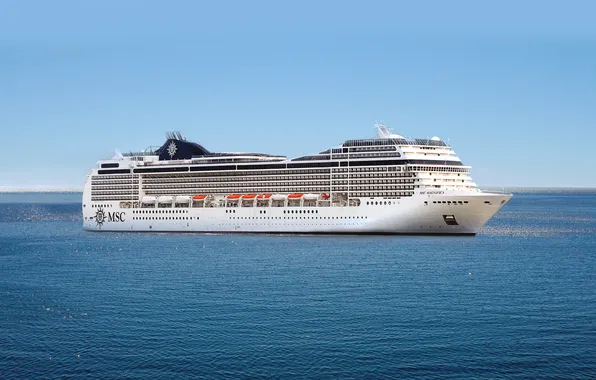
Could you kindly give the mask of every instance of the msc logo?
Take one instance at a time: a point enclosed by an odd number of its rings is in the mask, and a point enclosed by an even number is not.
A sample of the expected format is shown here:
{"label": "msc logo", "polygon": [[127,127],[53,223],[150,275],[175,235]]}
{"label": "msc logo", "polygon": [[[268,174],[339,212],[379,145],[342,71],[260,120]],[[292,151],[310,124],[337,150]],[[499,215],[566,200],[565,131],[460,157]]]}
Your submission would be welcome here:
{"label": "msc logo", "polygon": [[111,223],[112,222],[125,222],[125,212],[104,212],[103,208],[99,208],[96,212],[95,216],[96,224],[100,227],[107,222]]}

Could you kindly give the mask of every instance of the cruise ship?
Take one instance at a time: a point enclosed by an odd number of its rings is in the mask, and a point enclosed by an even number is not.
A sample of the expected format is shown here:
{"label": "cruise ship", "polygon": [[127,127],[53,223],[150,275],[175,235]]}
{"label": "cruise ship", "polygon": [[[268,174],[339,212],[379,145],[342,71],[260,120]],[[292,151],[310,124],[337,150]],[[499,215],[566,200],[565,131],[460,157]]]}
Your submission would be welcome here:
{"label": "cruise ship", "polygon": [[376,124],[376,138],[347,140],[338,146],[318,153],[290,159],[284,156],[259,153],[225,152],[211,152],[201,145],[190,141],[178,132],[169,132],[163,146],[134,153],[115,153],[111,159],[102,160],[89,172],[84,188],[82,206],[84,229],[92,231],[144,231],[163,232],[349,234],[410,234],[475,235],[496,212],[511,198],[511,194],[482,192],[469,176],[471,167],[463,164],[449,144],[437,137],[426,139],[410,139],[394,133],[386,125]]}

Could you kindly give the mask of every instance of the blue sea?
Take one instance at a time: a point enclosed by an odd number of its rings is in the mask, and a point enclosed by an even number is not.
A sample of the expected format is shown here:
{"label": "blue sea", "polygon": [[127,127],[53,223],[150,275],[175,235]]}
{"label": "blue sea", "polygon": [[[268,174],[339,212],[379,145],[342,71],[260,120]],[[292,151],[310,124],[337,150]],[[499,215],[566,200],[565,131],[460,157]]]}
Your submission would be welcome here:
{"label": "blue sea", "polygon": [[192,378],[326,378],[525,379],[596,379],[596,193],[518,193],[476,237],[391,236],[314,236],[136,233],[95,233],[81,231],[80,194],[0,194],[0,378],[151,379]]}

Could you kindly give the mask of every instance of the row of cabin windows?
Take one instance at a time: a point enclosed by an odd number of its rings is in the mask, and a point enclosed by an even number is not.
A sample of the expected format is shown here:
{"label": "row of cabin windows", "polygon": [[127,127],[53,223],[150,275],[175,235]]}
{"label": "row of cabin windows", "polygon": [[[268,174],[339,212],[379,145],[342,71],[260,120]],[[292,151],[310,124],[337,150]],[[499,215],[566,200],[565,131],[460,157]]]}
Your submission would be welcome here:
{"label": "row of cabin windows", "polygon": [[369,205],[391,205],[396,202],[388,201],[367,201],[366,204]]}
{"label": "row of cabin windows", "polygon": [[[393,185],[390,187],[399,188],[406,188],[411,187],[415,181],[407,180],[354,180],[350,181],[346,180],[340,180],[338,181],[333,181],[332,185],[337,186],[348,185],[375,188],[375,186],[386,185]],[[198,186],[190,184],[188,185],[145,185],[141,188],[144,190],[169,189],[196,189],[196,191],[201,191],[201,189],[220,189],[229,188],[246,190],[253,188],[242,184],[230,184],[208,185]],[[297,184],[292,185],[277,183],[263,183],[262,186],[276,187],[277,191],[283,192],[285,190],[291,191],[291,189],[302,189],[305,187],[311,187],[315,186],[319,188],[325,188],[329,187],[329,183],[319,183],[307,182],[299,185]],[[113,193],[124,193],[127,191],[119,190],[112,190]],[[92,190],[93,193],[99,193],[101,190]],[[455,182],[447,180],[443,182]],[[260,190],[261,187],[255,188]]]}
{"label": "row of cabin windows", "polygon": [[94,202],[115,201],[131,201],[138,200],[138,196],[130,196],[114,195],[112,196],[92,196],[91,200]]}
{"label": "row of cabin windows", "polygon": [[113,186],[115,185],[92,185],[91,189],[94,190],[127,190],[134,189],[138,188],[138,184],[137,186],[127,185]]}
{"label": "row of cabin windows", "polygon": [[304,212],[305,213],[317,213],[320,211],[318,210],[284,210],[284,213],[292,213],[292,214],[296,213],[300,213],[300,214]]}
{"label": "row of cabin windows", "polygon": [[339,216],[335,217],[327,216],[291,216],[285,217],[287,216],[281,217],[229,217],[229,219],[241,219],[245,220],[250,219],[303,219],[326,219],[331,220],[331,219],[335,220],[340,219],[367,219],[367,216]]}
{"label": "row of cabin windows", "polygon": [[446,168],[440,167],[436,167],[416,166],[412,166],[408,167],[409,172],[410,171],[415,171],[430,172],[428,171],[442,172],[469,173],[469,169],[464,168],[450,167],[449,168],[445,167]]}
{"label": "row of cabin windows", "polygon": [[[413,191],[383,191],[363,192],[364,189],[356,189],[352,188],[349,195],[356,197],[367,197],[390,196],[409,196],[413,194]],[[157,190],[153,191],[149,190],[144,193],[147,195],[173,195],[169,193],[164,193],[164,191]],[[176,195],[192,195],[198,193],[193,190],[181,190],[176,192]],[[257,192],[261,191],[266,192],[272,192],[276,190],[271,189],[260,189],[256,190],[252,190],[247,192]],[[223,192],[219,191],[203,190],[202,193],[206,193],[219,194]],[[348,188],[337,188],[333,191],[339,191],[346,192]],[[305,189],[305,191],[319,191],[320,189],[308,188],[310,189]],[[386,189],[374,189],[377,190],[388,190]],[[227,191],[227,193],[231,193],[234,191]],[[370,190],[369,186],[366,189]]]}
{"label": "row of cabin windows", "polygon": [[339,159],[347,159],[349,158],[354,159],[360,158],[383,157],[401,157],[401,154],[398,152],[380,152],[378,153],[365,153],[335,154],[332,155],[332,159],[336,160]]}
{"label": "row of cabin windows", "polygon": [[466,201],[433,201],[433,203],[440,204],[451,204],[455,205],[460,204],[467,204],[470,202]]}
{"label": "row of cabin windows", "polygon": [[329,180],[325,181],[316,182],[312,181],[305,181],[299,184],[295,183],[291,184],[287,182],[261,182],[246,184],[248,183],[226,183],[204,184],[200,185],[194,184],[173,184],[169,183],[161,184],[153,184],[143,185],[142,189],[169,188],[220,188],[224,187],[243,188],[253,186],[268,186],[291,187],[289,188],[311,185],[318,186],[322,186],[329,185]]}
{"label": "row of cabin windows", "polygon": [[388,146],[382,146],[362,147],[355,147],[349,148],[349,152],[353,152],[374,151],[395,151],[396,147],[394,145],[390,145]]}
{"label": "row of cabin windows", "polygon": [[139,182],[138,180],[132,181],[129,180],[127,181],[108,180],[110,181],[92,181],[91,184],[92,187],[101,186],[108,186],[112,185],[112,186],[116,185],[123,186],[138,186]]}
{"label": "row of cabin windows", "polygon": [[[337,186],[332,189],[333,192],[342,192],[346,193],[349,191],[351,195],[356,196],[355,194],[366,194],[362,196],[376,196],[377,193],[383,194],[388,193],[399,195],[403,195],[411,193],[417,186],[407,186],[403,188],[397,188],[389,186],[371,186],[363,187],[353,186],[349,188]],[[144,193],[147,195],[157,196],[166,195],[172,196],[177,195],[192,195],[197,193],[214,194],[229,194],[234,192],[228,189],[230,191],[224,191],[204,189],[197,191],[191,189],[189,190],[178,190],[174,191],[160,190],[149,190]],[[329,188],[320,189],[308,188],[304,188],[300,191],[313,192],[329,192]],[[246,189],[248,193],[257,192],[273,192],[273,189],[264,188],[260,189]]]}
{"label": "row of cabin windows", "polygon": [[384,190],[401,192],[415,189],[420,186],[413,183],[403,184],[373,184],[369,185],[357,184],[339,183],[335,183],[331,186],[327,185],[320,185],[316,186],[310,185],[287,187],[257,187],[229,188],[222,187],[216,188],[206,188],[192,187],[186,188],[170,187],[166,187],[143,189],[146,195],[175,195],[208,193],[212,194],[259,193],[263,192],[268,193],[277,193],[312,192],[317,193],[333,191],[348,191],[348,187],[352,191],[358,190],[363,191],[369,191]]}
{"label": "row of cabin windows", "polygon": [[[188,189],[146,189],[144,194],[151,195],[180,195],[185,194],[185,195],[201,193],[224,194],[229,194],[239,192],[239,189],[227,188],[216,188],[212,189],[202,188],[200,189],[194,188]],[[275,188],[243,188],[241,192],[244,193],[273,192],[293,192],[297,191],[308,192],[329,192],[329,186],[321,186],[319,187],[309,187]],[[345,187],[334,187],[334,190],[345,189]]]}
{"label": "row of cabin windows", "polygon": [[[324,169],[307,169],[299,170],[295,169],[277,170],[269,170],[263,171],[259,170],[251,171],[223,171],[196,173],[158,173],[144,174],[142,175],[144,179],[172,178],[195,177],[209,178],[210,177],[219,177],[258,176],[312,174],[322,174],[329,175],[331,172],[329,167]],[[342,168],[332,168],[332,173],[347,173],[349,168],[349,172],[376,172],[397,171],[401,171],[401,168],[397,167],[391,167],[384,166],[380,167],[364,167]]]}
{"label": "row of cabin windows", "polygon": [[[199,175],[196,173],[180,173],[158,174],[145,174],[143,177],[146,182],[152,179],[173,180],[185,180],[200,179],[206,181],[219,181],[223,176],[230,180],[235,180],[241,176],[258,177],[278,175],[280,179],[291,178],[298,178],[297,174],[321,174],[325,177],[329,176],[329,170],[322,171],[316,169],[312,170],[276,171],[232,172],[225,172],[203,173]],[[466,173],[470,172],[467,168],[443,167],[413,166],[407,168],[411,171],[432,171],[443,172]],[[394,173],[397,168],[391,167],[381,167],[365,168],[350,168],[350,172],[360,172],[377,173],[382,174],[388,171],[393,175],[408,175],[411,173]],[[348,168],[333,169],[333,173],[348,173]],[[245,179],[250,181],[250,178]],[[257,179],[262,180],[263,178]]]}
{"label": "row of cabin windows", "polygon": [[[302,214],[303,213],[307,214],[306,213],[310,214],[311,213],[316,214],[320,211],[318,210],[285,210],[283,211],[284,215],[286,213],[290,214],[298,213]],[[236,210],[226,210],[226,213],[236,213]],[[267,212],[267,210],[259,210],[259,213],[264,214],[268,213]]]}
{"label": "row of cabin windows", "polygon": [[[452,179],[446,179],[442,178],[444,179],[439,179],[440,182],[447,183],[455,183],[456,181],[459,182],[460,180]],[[462,184],[463,182],[464,184],[465,180],[461,180]],[[434,179],[434,182],[437,182],[437,179]]]}
{"label": "row of cabin windows", "polygon": [[162,213],[169,214],[181,213],[185,214],[188,213],[188,210],[179,210],[181,209],[175,210],[169,210],[165,209],[165,210],[156,209],[154,210],[133,210],[133,213],[140,214],[164,214]]}
{"label": "row of cabin windows", "polygon": [[92,180],[131,180],[138,177],[137,175],[127,174],[119,174],[111,175],[106,174],[102,175],[94,175],[92,176]]}
{"label": "row of cabin windows", "polygon": [[107,195],[116,194],[127,194],[136,195],[138,191],[138,189],[118,190],[97,189],[91,189],[91,195],[93,196],[99,194]]}
{"label": "row of cabin windows", "polygon": [[390,192],[368,193],[364,193],[352,192],[351,191],[350,196],[355,197],[386,197],[391,198],[398,199],[401,197],[408,196],[412,196],[414,192]]}
{"label": "row of cabin windows", "polygon": [[[330,168],[324,169],[309,169],[301,170],[291,169],[287,170],[249,171],[232,171],[220,172],[202,173],[202,177],[210,177],[233,176],[235,177],[243,175],[253,176],[268,175],[313,174],[321,173],[330,174]],[[400,169],[399,167],[359,167],[357,168],[333,168],[333,172],[360,172],[364,171],[369,172],[378,172],[390,170],[394,171]],[[414,171],[435,171],[458,172],[468,172],[469,169],[448,167],[440,167],[410,166],[407,170]],[[101,179],[104,180],[112,180],[110,179],[123,180],[135,178],[138,176],[130,174],[123,174],[119,175],[112,175],[92,176],[93,180]],[[145,174],[143,178],[163,178],[172,177],[171,173],[167,174]],[[196,173],[177,173],[174,177],[189,176],[196,176]]]}
{"label": "row of cabin windows", "polygon": [[[192,217],[133,217],[133,220],[191,220],[194,218]],[[195,217],[194,219],[199,220],[199,217]]]}
{"label": "row of cabin windows", "polygon": [[[291,213],[312,213],[314,214],[319,212],[319,210],[285,210],[283,211],[284,215],[286,213],[290,214]],[[233,209],[229,210],[226,209],[225,213],[236,213],[236,210]],[[267,210],[259,210],[259,213],[262,214],[266,214],[267,212]],[[231,205],[228,207],[237,207],[237,205]]]}
{"label": "row of cabin windows", "polygon": [[[256,184],[260,188],[262,187],[273,186],[277,188],[300,188],[306,186],[329,186],[329,181],[303,181],[305,182],[291,184],[286,182],[264,182],[247,184],[245,183],[229,183],[207,184],[198,185],[196,184],[180,184],[176,183],[158,184],[151,184],[143,185],[141,189],[157,189],[161,188],[166,189],[173,189],[178,188],[183,189],[194,188],[198,189],[205,188],[253,188]],[[347,180],[349,179],[336,179],[331,182],[332,185],[350,184],[369,184],[373,185],[386,184],[412,184],[418,181],[413,179],[357,179]],[[450,182],[454,182],[453,178]]]}
{"label": "row of cabin windows", "polygon": [[104,183],[92,183],[91,186],[92,189],[103,188],[109,187],[110,186],[120,188],[134,188],[138,187],[139,183],[137,181],[136,183],[124,182],[107,181]]}
{"label": "row of cabin windows", "polygon": [[323,173],[330,174],[329,168],[324,169],[307,169],[299,170],[295,169],[283,170],[269,170],[263,171],[259,170],[251,171],[245,171],[241,170],[235,171],[220,171],[196,173],[159,173],[143,174],[143,178],[161,178],[174,176],[179,177],[197,176],[204,177],[215,177],[228,176],[232,177],[243,176],[278,175],[299,174],[312,174]]}
{"label": "row of cabin windows", "polygon": [[135,194],[137,191],[137,189],[118,190],[100,189],[91,189],[91,194],[95,195],[104,194],[102,195],[119,194]]}
{"label": "row of cabin windows", "polygon": [[[417,179],[358,179],[336,178],[331,181],[327,180],[312,180],[296,182],[283,182],[257,181],[253,183],[248,183],[244,182],[240,183],[232,183],[228,182],[216,183],[187,183],[167,182],[156,184],[155,183],[142,185],[142,189],[161,188],[210,188],[231,187],[238,188],[260,186],[292,187],[309,185],[322,186],[327,185],[331,182],[332,184],[341,183],[346,183],[377,184],[390,183],[397,184],[404,183],[402,184],[414,183]],[[93,187],[92,190],[104,190],[108,188],[97,188]],[[128,189],[135,189],[138,187],[128,187]]]}
{"label": "row of cabin windows", "polygon": [[[271,176],[249,177],[220,177],[216,178],[194,177],[177,177],[179,176],[164,178],[147,178],[143,179],[143,184],[166,183],[190,183],[199,182],[197,183],[208,182],[222,183],[229,182],[258,182],[280,180],[278,181],[301,180],[326,180],[340,178],[348,178],[348,173],[338,173],[340,174],[326,175],[298,175],[292,176],[288,175],[284,176]],[[391,172],[380,172],[376,173],[351,174],[349,178],[373,178],[396,177],[411,177],[415,175],[413,173]]]}

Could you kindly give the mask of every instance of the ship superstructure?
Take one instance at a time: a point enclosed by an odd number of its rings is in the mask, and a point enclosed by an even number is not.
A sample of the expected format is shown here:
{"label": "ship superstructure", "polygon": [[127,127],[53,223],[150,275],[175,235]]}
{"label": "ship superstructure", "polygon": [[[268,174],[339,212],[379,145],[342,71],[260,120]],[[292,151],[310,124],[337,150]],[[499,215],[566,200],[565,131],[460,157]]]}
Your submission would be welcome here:
{"label": "ship superstructure", "polygon": [[199,144],[188,141],[179,132],[168,133],[166,142],[160,147],[137,153],[117,154],[109,160],[101,160],[88,176],[83,195],[84,229],[101,231],[163,231],[218,232],[436,234],[475,234],[509,199],[512,195],[481,192],[470,176],[470,167],[463,164],[450,146],[436,136],[430,139],[410,139],[394,134],[384,125],[376,124],[377,136],[372,139],[347,140],[339,146],[314,154],[295,158],[259,153],[211,152]]}

